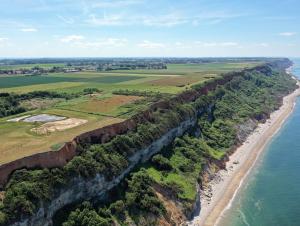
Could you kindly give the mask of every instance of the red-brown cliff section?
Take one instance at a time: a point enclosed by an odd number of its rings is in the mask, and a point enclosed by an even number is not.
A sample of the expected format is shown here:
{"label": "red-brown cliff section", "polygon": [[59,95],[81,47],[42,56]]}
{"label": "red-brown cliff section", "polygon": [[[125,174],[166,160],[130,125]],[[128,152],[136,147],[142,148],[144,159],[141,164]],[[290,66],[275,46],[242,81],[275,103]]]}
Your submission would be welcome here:
{"label": "red-brown cliff section", "polygon": [[12,172],[18,169],[25,168],[29,169],[38,168],[46,168],[61,167],[63,166],[76,155],[76,143],[72,141],[67,143],[58,151],[51,151],[40,153],[35,154],[27,157],[22,158],[0,166],[0,187],[3,188]]}
{"label": "red-brown cliff section", "polygon": [[42,168],[46,168],[63,167],[69,161],[78,154],[77,149],[77,145],[82,142],[97,143],[103,143],[107,142],[114,137],[119,134],[123,134],[136,128],[137,123],[136,120],[129,119],[122,122],[114,124],[101,128],[81,134],[76,137],[70,142],[65,143],[59,150],[55,151],[50,151],[39,153],[16,160],[6,164],[0,165],[0,188],[4,188],[5,185],[11,173],[18,169],[27,168],[27,169]]}

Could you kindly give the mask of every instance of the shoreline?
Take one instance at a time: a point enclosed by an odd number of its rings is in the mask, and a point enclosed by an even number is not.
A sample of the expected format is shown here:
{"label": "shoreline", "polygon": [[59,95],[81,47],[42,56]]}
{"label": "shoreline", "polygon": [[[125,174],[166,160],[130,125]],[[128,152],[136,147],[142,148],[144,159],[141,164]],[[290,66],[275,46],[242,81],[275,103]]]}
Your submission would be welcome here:
{"label": "shoreline", "polygon": [[[232,202],[243,183],[255,165],[261,154],[269,143],[274,135],[279,131],[283,124],[293,111],[296,99],[300,94],[300,87],[292,93],[284,97],[282,106],[276,111],[271,113],[270,117],[264,124],[260,123],[255,130],[251,133],[243,144],[239,147],[236,150],[229,158],[229,160],[226,164],[226,170],[221,170],[215,174],[213,179],[205,187],[200,193],[201,210],[199,215],[194,218],[188,225],[195,226],[207,226],[218,225],[225,211],[231,207]],[[291,73],[287,70],[289,74]],[[300,85],[298,81],[298,86]]]}

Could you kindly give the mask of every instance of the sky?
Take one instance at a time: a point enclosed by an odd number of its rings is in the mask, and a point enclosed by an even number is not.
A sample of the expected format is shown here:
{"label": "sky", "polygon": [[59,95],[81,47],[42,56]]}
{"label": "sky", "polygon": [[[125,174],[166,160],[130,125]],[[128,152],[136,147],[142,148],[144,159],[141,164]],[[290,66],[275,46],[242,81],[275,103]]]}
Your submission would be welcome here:
{"label": "sky", "polygon": [[294,0],[189,0],[0,0],[0,58],[64,57],[245,57],[261,56],[286,57],[300,57],[300,0]]}

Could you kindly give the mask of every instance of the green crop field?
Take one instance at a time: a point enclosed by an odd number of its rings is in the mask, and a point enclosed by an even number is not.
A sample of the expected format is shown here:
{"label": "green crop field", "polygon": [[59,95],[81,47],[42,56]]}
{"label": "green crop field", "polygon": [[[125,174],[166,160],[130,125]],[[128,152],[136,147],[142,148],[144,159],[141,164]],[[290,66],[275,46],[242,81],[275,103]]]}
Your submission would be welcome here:
{"label": "green crop field", "polygon": [[79,80],[75,78],[64,78],[60,77],[38,76],[19,76],[15,75],[17,76],[4,76],[0,77],[0,88],[4,88],[19,87],[31,85],[42,84],[47,84],[63,82],[75,82]]}
{"label": "green crop field", "polygon": [[[155,70],[132,70],[131,73],[134,74],[134,73],[139,74],[147,74],[168,75],[166,74],[175,75],[185,75],[193,73],[199,74],[212,73],[222,73],[227,72],[233,70],[242,69],[242,68],[255,66],[261,63],[262,62],[244,62],[240,63],[214,63],[192,64],[169,64],[167,65],[167,69]],[[128,70],[118,70],[117,71],[113,71],[110,73],[128,73]]]}
{"label": "green crop field", "polygon": [[107,76],[102,76],[102,75],[95,77],[88,77],[86,78],[73,76],[65,77],[57,77],[54,75],[39,75],[35,76],[1,76],[0,79],[0,88],[7,88],[21,86],[33,85],[40,84],[47,84],[63,82],[79,82],[98,83],[102,83],[107,84],[123,82],[142,78],[144,77],[139,76],[117,76],[113,75]]}
{"label": "green crop field", "polygon": [[[41,100],[37,99],[26,101],[23,106],[36,106],[36,109],[30,110],[24,113],[2,118],[0,118],[0,140],[1,144],[0,151],[1,156],[0,160],[0,164],[11,161],[15,159],[36,153],[58,148],[63,143],[70,140],[78,134],[123,120],[138,111],[145,108],[152,101],[151,98],[140,97],[131,95],[127,96],[113,95],[115,91],[123,90],[145,92],[158,92],[162,94],[175,94],[191,87],[191,85],[205,81],[219,76],[223,73],[233,70],[239,70],[243,68],[257,65],[260,62],[245,62],[241,63],[180,64],[171,64],[167,65],[168,69],[162,70],[135,70],[100,72],[53,73],[42,75],[29,76],[19,75],[0,75],[0,94],[4,92],[22,94],[37,91],[53,91],[58,93],[81,94],[77,97],[70,99]],[[26,115],[37,115],[39,114],[47,114],[61,116],[72,119],[86,120],[86,123],[72,128],[67,128],[61,131],[48,132],[45,134],[36,134],[33,129],[45,126],[45,123],[11,122],[6,120]],[[89,88],[95,88],[100,91],[94,95],[82,95],[83,90]],[[16,65],[8,67],[21,68],[30,68],[38,65]],[[39,65],[45,68],[59,65],[49,64],[47,65]],[[5,66],[0,66],[1,70]]]}

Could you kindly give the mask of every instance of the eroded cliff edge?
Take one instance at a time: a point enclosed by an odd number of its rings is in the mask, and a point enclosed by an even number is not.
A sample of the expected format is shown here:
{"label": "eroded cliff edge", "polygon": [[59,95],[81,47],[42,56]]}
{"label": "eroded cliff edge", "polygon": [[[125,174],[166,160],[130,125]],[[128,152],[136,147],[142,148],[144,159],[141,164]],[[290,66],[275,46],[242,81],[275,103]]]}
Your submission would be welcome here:
{"label": "eroded cliff edge", "polygon": [[[238,72],[227,73],[220,78],[195,87],[171,99],[154,104],[148,111],[141,113],[128,121],[128,126],[121,127],[121,133],[104,133],[97,130],[85,134],[74,139],[77,156],[60,168],[55,168],[48,170],[20,170],[15,172],[5,188],[5,196],[1,213],[2,220],[5,224],[18,225],[51,225],[53,216],[56,211],[68,204],[93,198],[102,198],[105,193],[113,188],[139,164],[147,161],[155,154],[168,147],[172,149],[174,139],[183,136],[186,132],[194,138],[201,137],[208,137],[214,133],[214,129],[205,129],[216,120],[215,109],[222,109],[218,105],[226,103],[226,89],[235,90],[241,89],[241,84],[245,84],[249,92],[260,92],[253,85],[265,88],[264,92],[273,90],[274,98],[268,99],[270,105],[266,110],[258,110],[244,117],[247,121],[236,123],[240,126],[231,135],[232,141],[226,143],[224,148],[221,144],[212,144],[211,136],[206,144],[199,143],[199,149],[209,147],[196,158],[201,157],[201,170],[195,168],[192,172],[204,175],[206,165],[211,170],[223,167],[227,157],[251,130],[251,129],[241,132],[250,119],[255,123],[268,117],[268,114],[280,105],[283,96],[295,89],[295,83],[284,73],[284,69],[290,65],[289,60],[278,60],[271,63]],[[170,189],[178,186],[175,184],[167,185],[154,178],[152,188],[163,204],[172,200],[177,203],[182,214],[181,220],[191,217],[191,213],[197,203],[190,194],[177,195]],[[161,222],[179,223],[179,219],[174,219],[174,215],[166,209],[163,215]],[[175,172],[178,170],[188,174],[190,169],[186,166],[180,165],[177,170],[176,166],[171,166]],[[157,171],[164,176],[166,170],[153,167],[152,172]],[[184,138],[184,142],[192,147],[194,141]],[[222,136],[217,135],[216,139],[223,140]],[[256,79],[260,76],[265,76],[263,80]],[[253,103],[261,106],[266,103]],[[217,114],[226,115],[226,111]],[[222,125],[226,129],[227,125]],[[225,85],[229,86],[224,89]]]}

